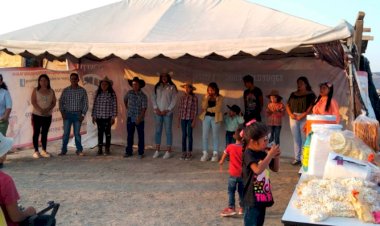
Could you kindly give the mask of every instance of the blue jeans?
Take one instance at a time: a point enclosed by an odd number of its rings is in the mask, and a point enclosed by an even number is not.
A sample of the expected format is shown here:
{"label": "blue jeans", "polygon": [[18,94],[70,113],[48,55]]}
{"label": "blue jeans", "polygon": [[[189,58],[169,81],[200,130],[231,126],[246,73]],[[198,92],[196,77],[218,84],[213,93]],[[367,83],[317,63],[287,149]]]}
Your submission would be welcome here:
{"label": "blue jeans", "polygon": [[163,126],[165,127],[166,137],[166,142],[167,146],[171,146],[172,144],[172,129],[173,113],[168,114],[170,115],[161,116],[156,114],[154,115],[155,121],[155,143],[160,146],[161,142],[162,130]]}
{"label": "blue jeans", "polygon": [[304,119],[298,121],[293,119],[289,117],[290,121],[289,121],[291,132],[293,136],[294,146],[294,156],[295,160],[301,160],[302,151],[302,147],[305,141],[305,132],[304,134],[303,129],[304,127],[306,122],[306,118],[302,118]]}
{"label": "blue jeans", "polygon": [[271,130],[271,137],[270,135],[269,143],[273,142],[274,140],[275,142],[275,144],[280,144],[280,138],[281,126],[269,126]]}
{"label": "blue jeans", "polygon": [[244,226],[263,226],[264,224],[265,217],[266,207],[258,207],[252,206],[254,207],[244,207]]}
{"label": "blue jeans", "polygon": [[72,124],[73,126],[74,133],[75,139],[76,151],[78,152],[82,152],[83,148],[81,144],[81,139],[80,130],[81,124],[80,119],[81,113],[71,112],[66,112],[65,115],[66,118],[63,120],[64,126],[64,130],[62,146],[61,151],[63,153],[67,153],[67,146],[69,139],[71,127]]}
{"label": "blue jeans", "polygon": [[235,195],[236,187],[238,192],[239,198],[239,206],[242,207],[243,193],[244,186],[242,177],[237,177],[229,176],[228,181],[228,190],[229,202],[228,206],[231,208],[235,208]]}
{"label": "blue jeans", "polygon": [[237,141],[233,138],[233,136],[235,132],[230,131],[226,131],[226,148],[229,144],[233,144]]}
{"label": "blue jeans", "polygon": [[[193,140],[192,131],[193,129],[191,125],[192,124],[192,120],[185,120],[181,119],[182,138],[182,152],[186,152],[187,151],[191,152],[192,150],[193,144]],[[187,147],[187,139],[188,141],[188,150]]]}
{"label": "blue jeans", "polygon": [[202,123],[202,141],[203,151],[207,151],[208,149],[208,138],[210,126],[212,128],[213,144],[213,150],[214,152],[218,152],[219,146],[219,133],[221,125],[221,123],[220,122],[216,123],[215,121],[215,117],[209,116],[205,116],[205,117]]}
{"label": "blue jeans", "polygon": [[144,121],[141,121],[138,125],[134,122],[132,122],[130,117],[128,117],[127,120],[127,146],[125,152],[130,155],[133,153],[133,148],[135,127],[137,129],[138,139],[138,153],[139,155],[143,155],[144,153],[145,144],[144,139]]}

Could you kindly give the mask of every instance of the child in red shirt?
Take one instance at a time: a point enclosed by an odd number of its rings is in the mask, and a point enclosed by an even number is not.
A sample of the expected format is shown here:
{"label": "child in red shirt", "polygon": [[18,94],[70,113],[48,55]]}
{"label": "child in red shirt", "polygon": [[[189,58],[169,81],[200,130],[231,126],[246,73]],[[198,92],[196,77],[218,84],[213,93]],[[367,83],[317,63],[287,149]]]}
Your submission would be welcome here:
{"label": "child in red shirt", "polygon": [[226,216],[232,216],[237,214],[235,207],[235,195],[236,187],[239,195],[239,207],[238,214],[241,215],[243,214],[242,201],[243,195],[243,191],[242,166],[242,157],[243,149],[241,141],[242,139],[240,133],[242,130],[242,126],[239,126],[232,137],[236,140],[236,144],[229,144],[224,152],[222,157],[218,164],[222,165],[228,155],[230,159],[229,169],[228,188],[228,197],[229,195],[228,207],[221,212],[221,216],[225,217]]}

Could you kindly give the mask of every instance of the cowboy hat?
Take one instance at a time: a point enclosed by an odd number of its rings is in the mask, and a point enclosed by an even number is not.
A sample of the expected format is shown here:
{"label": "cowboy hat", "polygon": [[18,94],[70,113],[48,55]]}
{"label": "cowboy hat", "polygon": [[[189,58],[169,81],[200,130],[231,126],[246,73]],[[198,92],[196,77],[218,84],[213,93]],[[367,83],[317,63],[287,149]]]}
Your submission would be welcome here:
{"label": "cowboy hat", "polygon": [[100,83],[103,82],[107,82],[112,86],[113,85],[113,81],[108,78],[108,76],[105,76],[101,81],[100,79]]}
{"label": "cowboy hat", "polygon": [[139,84],[139,88],[143,88],[145,85],[145,81],[141,79],[137,78],[139,77],[135,77],[132,79],[128,79],[128,82],[131,87],[133,82],[137,82]]}
{"label": "cowboy hat", "polygon": [[12,138],[4,137],[2,133],[0,133],[0,157],[4,156],[12,147],[13,143],[13,139]]}
{"label": "cowboy hat", "polygon": [[240,114],[241,110],[239,106],[235,105],[229,106],[231,105],[227,105],[227,106],[229,109],[237,114]]}
{"label": "cowboy hat", "polygon": [[274,90],[270,90],[272,91],[267,95],[267,98],[270,98],[270,96],[275,96],[281,99],[283,98],[279,95],[279,94],[278,90],[272,89]]}
{"label": "cowboy hat", "polygon": [[190,87],[193,91],[196,90],[196,86],[195,88],[191,83],[186,82],[188,83],[185,83],[179,87],[185,88],[186,86]]}
{"label": "cowboy hat", "polygon": [[167,75],[167,76],[171,78],[174,74],[175,73],[171,71],[167,71],[165,70],[161,72],[159,72],[155,73],[159,76]]}

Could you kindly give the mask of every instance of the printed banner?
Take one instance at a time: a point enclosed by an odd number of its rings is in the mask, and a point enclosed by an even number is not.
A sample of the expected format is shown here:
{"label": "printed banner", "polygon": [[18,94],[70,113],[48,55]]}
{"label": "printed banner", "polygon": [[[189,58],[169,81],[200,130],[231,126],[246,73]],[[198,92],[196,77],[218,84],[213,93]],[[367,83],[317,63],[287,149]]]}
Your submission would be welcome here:
{"label": "printed banner", "polygon": [[[6,69],[2,68],[0,72],[3,75],[4,81],[7,85],[11,96],[13,105],[9,121],[9,125],[6,136],[14,138],[14,147],[24,147],[32,145],[32,138],[33,132],[31,120],[32,111],[33,107],[31,103],[31,95],[34,88],[37,87],[37,82],[39,75],[46,74],[49,76],[52,89],[54,90],[57,98],[57,104],[53,111],[52,123],[48,135],[48,140],[52,140],[61,139],[63,132],[63,124],[61,115],[58,108],[58,103],[62,90],[70,84],[69,75],[73,72],[67,71],[53,71],[42,69],[18,68],[10,68]],[[86,129],[85,125],[81,127]],[[84,122],[84,125],[88,124]]]}

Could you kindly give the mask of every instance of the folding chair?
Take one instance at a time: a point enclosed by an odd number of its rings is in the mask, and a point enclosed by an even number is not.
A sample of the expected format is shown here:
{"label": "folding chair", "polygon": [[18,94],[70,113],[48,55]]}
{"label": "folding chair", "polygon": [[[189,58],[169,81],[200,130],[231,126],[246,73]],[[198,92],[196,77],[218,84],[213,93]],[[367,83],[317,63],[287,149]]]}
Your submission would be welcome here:
{"label": "folding chair", "polygon": [[[48,207],[40,211],[35,215],[28,218],[28,222],[27,220],[29,226],[50,226],[55,225],[56,222],[55,217],[60,206],[60,204],[53,201],[49,201],[48,203]],[[42,224],[40,222],[42,217],[43,219],[47,221]],[[51,214],[46,214],[46,213],[51,210]]]}

